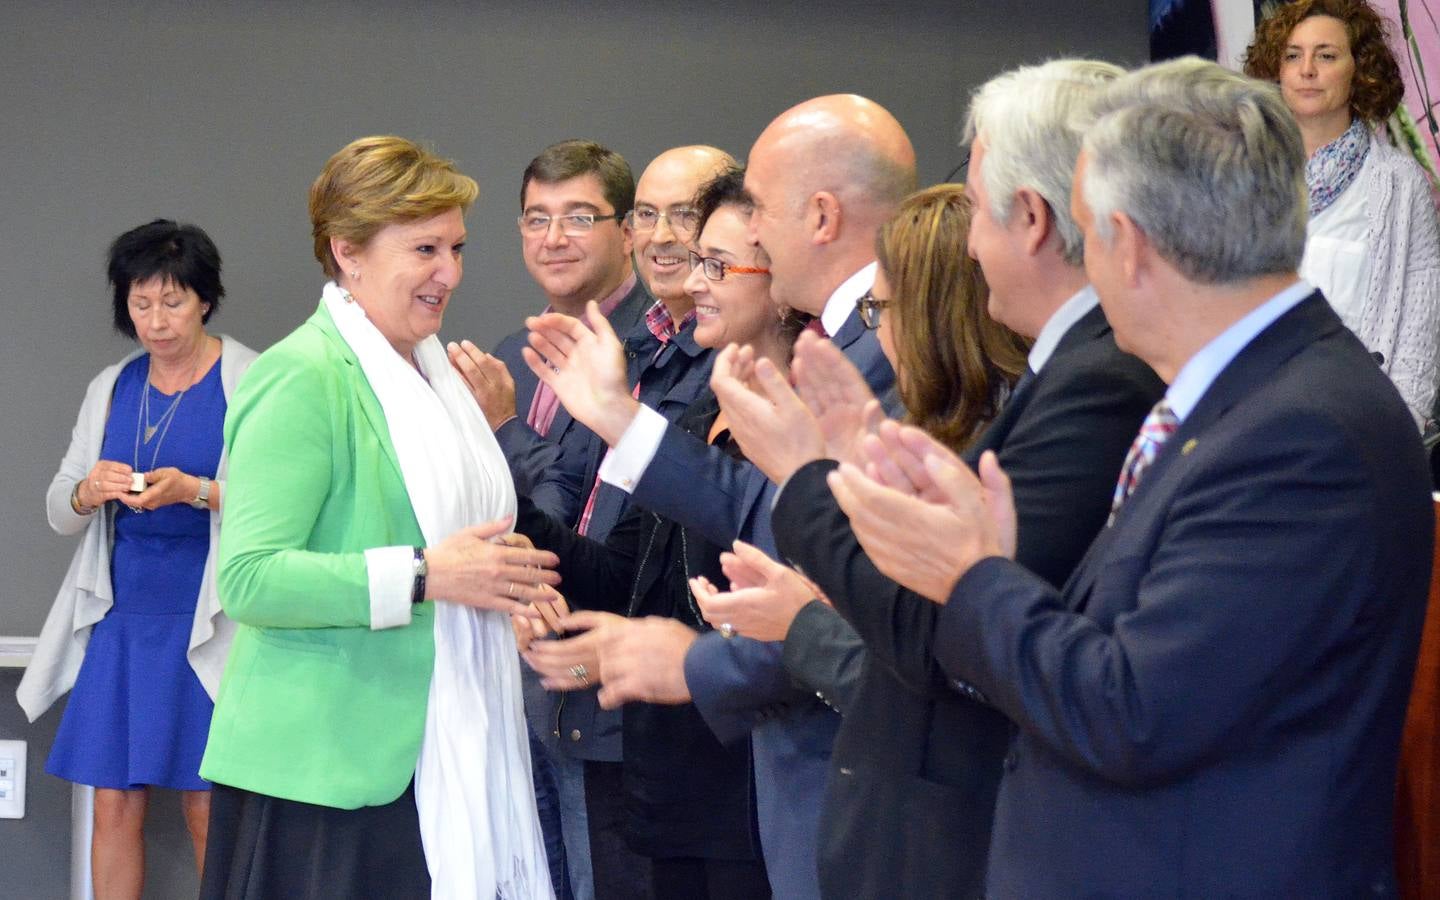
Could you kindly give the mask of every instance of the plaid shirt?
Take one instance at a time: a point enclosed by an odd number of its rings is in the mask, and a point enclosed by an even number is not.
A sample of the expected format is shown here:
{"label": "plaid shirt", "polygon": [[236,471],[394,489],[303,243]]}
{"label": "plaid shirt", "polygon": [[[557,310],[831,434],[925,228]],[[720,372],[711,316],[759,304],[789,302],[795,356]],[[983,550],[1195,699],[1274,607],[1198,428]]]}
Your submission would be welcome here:
{"label": "plaid shirt", "polygon": [[[693,308],[681,319],[677,327],[670,312],[662,301],[657,300],[645,314],[645,321],[647,328],[660,344],[655,354],[656,358],[664,351],[670,340],[696,320],[697,314]],[[598,493],[602,484],[598,476],[594,482],[576,529],[577,533],[583,536],[587,534]],[[641,386],[638,377],[632,391],[632,398],[639,399]]]}

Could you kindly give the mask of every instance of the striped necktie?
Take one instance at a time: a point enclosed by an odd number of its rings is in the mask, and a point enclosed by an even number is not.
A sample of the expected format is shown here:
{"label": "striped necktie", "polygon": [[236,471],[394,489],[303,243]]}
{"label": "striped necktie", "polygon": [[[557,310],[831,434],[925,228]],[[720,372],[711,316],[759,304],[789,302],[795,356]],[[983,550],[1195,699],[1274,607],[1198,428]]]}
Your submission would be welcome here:
{"label": "striped necktie", "polygon": [[1153,463],[1162,448],[1178,429],[1179,422],[1166,400],[1162,398],[1153,408],[1143,423],[1126,457],[1113,496],[1110,520],[1113,524],[1116,513],[1125,500],[1134,492],[1144,471]]}

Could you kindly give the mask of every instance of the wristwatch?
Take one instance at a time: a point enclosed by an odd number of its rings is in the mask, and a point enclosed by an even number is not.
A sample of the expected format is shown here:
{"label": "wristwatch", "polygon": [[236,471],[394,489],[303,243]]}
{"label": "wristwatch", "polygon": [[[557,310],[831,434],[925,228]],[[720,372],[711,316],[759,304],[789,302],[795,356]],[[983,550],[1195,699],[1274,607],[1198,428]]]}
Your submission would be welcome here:
{"label": "wristwatch", "polygon": [[197,496],[188,503],[196,509],[208,509],[211,486],[211,479],[202,476],[198,476],[199,487]]}
{"label": "wristwatch", "polygon": [[419,604],[424,602],[426,595],[426,584],[428,573],[428,563],[424,554],[424,548],[417,546],[414,548],[413,569],[413,580],[411,600],[413,604]]}

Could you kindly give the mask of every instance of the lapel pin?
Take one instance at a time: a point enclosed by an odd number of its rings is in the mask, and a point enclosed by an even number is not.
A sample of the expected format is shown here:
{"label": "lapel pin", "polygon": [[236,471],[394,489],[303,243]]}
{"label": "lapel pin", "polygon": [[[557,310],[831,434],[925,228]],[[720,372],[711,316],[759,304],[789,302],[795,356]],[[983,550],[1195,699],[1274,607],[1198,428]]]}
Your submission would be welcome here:
{"label": "lapel pin", "polygon": [[1191,454],[1190,453],[1194,450],[1198,443],[1197,438],[1189,438],[1183,445],[1181,449],[1182,456]]}

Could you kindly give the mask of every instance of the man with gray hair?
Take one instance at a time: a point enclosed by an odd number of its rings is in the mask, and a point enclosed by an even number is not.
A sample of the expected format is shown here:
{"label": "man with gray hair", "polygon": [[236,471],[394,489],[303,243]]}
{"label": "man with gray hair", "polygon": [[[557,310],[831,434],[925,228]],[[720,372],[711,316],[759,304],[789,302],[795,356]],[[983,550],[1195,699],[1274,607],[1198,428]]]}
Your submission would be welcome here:
{"label": "man with gray hair", "polygon": [[990,896],[1390,896],[1396,892],[1391,827],[1398,746],[1426,601],[1434,526],[1424,456],[1405,405],[1388,379],[1319,293],[1295,276],[1305,237],[1304,156],[1299,131],[1274,88],[1192,58],[1150,67],[1120,79],[1108,92],[1077,166],[1072,206],[1085,239],[1085,264],[1121,345],[1148,362],[1169,386],[1135,439],[1115,490],[1110,521],[1061,591],[1015,563],[1015,512],[1003,468],[987,454],[975,474],[921,433],[888,425],[870,446],[880,480],[847,466],[831,481],[858,537],[878,568],[940,605],[935,654],[946,674],[982,694],[1019,726],[1003,768],[986,888]]}
{"label": "man with gray hair", "polygon": [[[825,896],[974,896],[983,892],[990,824],[1010,727],[1004,717],[970,692],[935,683],[931,638],[937,607],[882,576],[865,560],[825,480],[837,461],[820,459],[815,449],[824,444],[817,418],[804,414],[789,419],[781,410],[803,411],[799,402],[776,404],[718,376],[712,380],[735,435],[755,463],[782,487],[771,521],[782,557],[811,576],[835,603],[810,602],[785,633],[784,665],[797,680],[836,699],[844,714],[830,767],[819,846],[821,887]],[[1105,522],[1115,476],[1137,427],[1164,387],[1145,364],[1118,349],[1081,265],[1082,239],[1069,211],[1071,179],[1089,109],[1106,85],[1124,72],[1111,64],[1079,60],[1059,60],[1004,73],[978,89],[969,112],[972,158],[967,189],[975,203],[968,248],[988,276],[992,316],[1035,341],[1027,375],[968,456],[994,450],[1012,474],[1022,522],[1021,562],[1059,588]],[[797,351],[802,382],[849,383],[848,397],[865,397],[858,373],[822,346],[803,343]],[[848,696],[833,687],[853,679],[859,684]],[[853,640],[864,652],[843,653]]]}

